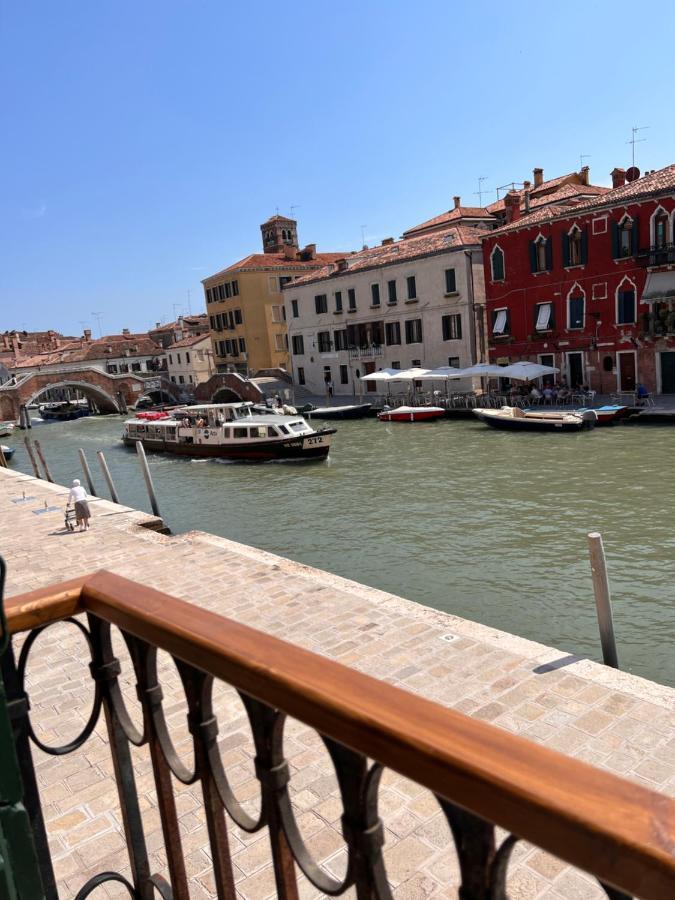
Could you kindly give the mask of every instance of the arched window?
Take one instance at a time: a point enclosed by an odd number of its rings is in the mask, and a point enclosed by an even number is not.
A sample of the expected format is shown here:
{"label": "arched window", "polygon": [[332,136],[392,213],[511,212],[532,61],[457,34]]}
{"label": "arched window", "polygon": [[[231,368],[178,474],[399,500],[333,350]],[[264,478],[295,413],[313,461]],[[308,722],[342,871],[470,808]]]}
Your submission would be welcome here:
{"label": "arched window", "polygon": [[670,242],[669,237],[669,218],[667,213],[661,206],[656,212],[653,219],[653,245],[656,250],[664,250]]}
{"label": "arched window", "polygon": [[585,324],[585,293],[578,283],[575,283],[567,296],[568,314],[567,328],[571,330],[580,330],[584,328]]}
{"label": "arched window", "polygon": [[574,225],[569,233],[569,265],[573,266],[582,265],[582,233],[580,228],[576,225]]}
{"label": "arched window", "polygon": [[491,254],[491,267],[492,281],[503,281],[505,277],[505,260],[504,253],[499,246],[495,246]]}
{"label": "arched window", "polygon": [[550,271],[552,267],[552,256],[550,242],[547,238],[540,234],[536,239],[530,242],[530,255],[531,269],[532,273],[537,273]]}
{"label": "arched window", "polygon": [[626,214],[619,223],[614,225],[614,238],[615,242],[614,253],[614,258],[620,259],[629,257],[637,252],[637,248],[632,245],[637,243],[636,226],[637,223]]}
{"label": "arched window", "polygon": [[546,248],[546,240],[542,235],[535,240],[536,248],[537,271],[545,271],[547,267]]}

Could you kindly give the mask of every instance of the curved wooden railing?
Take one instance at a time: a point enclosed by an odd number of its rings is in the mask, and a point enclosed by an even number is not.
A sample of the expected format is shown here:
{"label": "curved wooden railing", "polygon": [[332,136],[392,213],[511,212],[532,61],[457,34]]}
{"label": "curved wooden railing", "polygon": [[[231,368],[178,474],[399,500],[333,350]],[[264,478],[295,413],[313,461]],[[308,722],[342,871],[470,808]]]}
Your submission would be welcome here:
{"label": "curved wooden railing", "polygon": [[[150,588],[104,572],[7,600],[5,609],[11,633],[32,631],[86,612],[99,707],[105,710],[133,875],[132,897],[188,897],[170,773],[186,783],[201,782],[219,898],[235,896],[224,811],[247,831],[268,827],[279,897],[296,898],[296,864],[322,892],[338,895],[354,884],[359,898],[390,897],[382,855],[383,831],[377,810],[377,790],[382,767],[390,768],[435,793],[447,818],[459,858],[463,898],[504,898],[509,853],[517,839],[524,839],[595,876],[612,899],[633,895],[656,900],[675,896],[675,801],[617,777],[382,682],[300,648]],[[343,803],[342,828],[348,851],[347,875],[340,882],[312,862],[298,832],[288,794],[289,770],[283,756],[282,723],[286,713],[319,731],[334,763]],[[260,820],[252,821],[234,799],[215,748],[217,727],[210,705],[212,679],[221,679],[240,691],[252,727],[262,799]],[[166,846],[170,847],[169,882],[149,872],[129,753],[129,743],[150,746]],[[173,751],[163,715],[154,659],[158,647],[176,659],[188,702],[188,722],[194,740],[195,772],[186,772]],[[144,714],[142,735],[127,717],[117,680],[119,669],[110,641],[111,624],[123,631],[133,660]],[[28,748],[28,712],[15,720],[18,744]],[[22,696],[27,637],[17,671],[18,699]],[[504,827],[512,835],[497,848],[493,825]],[[90,882],[79,896],[85,897],[94,885]]]}

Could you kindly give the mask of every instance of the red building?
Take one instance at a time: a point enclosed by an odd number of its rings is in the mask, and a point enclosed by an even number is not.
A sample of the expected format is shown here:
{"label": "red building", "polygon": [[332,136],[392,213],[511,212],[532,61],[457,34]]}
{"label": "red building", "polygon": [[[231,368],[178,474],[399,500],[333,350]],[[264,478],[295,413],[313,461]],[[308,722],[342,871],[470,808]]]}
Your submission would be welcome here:
{"label": "red building", "polygon": [[486,234],[483,240],[490,362],[530,360],[559,367],[571,386],[586,384],[601,393],[633,390],[639,381],[654,393],[675,393],[675,165],[640,176],[637,169],[612,171],[613,188],[593,198],[539,208],[531,206],[528,195],[513,191],[505,198],[507,224]]}

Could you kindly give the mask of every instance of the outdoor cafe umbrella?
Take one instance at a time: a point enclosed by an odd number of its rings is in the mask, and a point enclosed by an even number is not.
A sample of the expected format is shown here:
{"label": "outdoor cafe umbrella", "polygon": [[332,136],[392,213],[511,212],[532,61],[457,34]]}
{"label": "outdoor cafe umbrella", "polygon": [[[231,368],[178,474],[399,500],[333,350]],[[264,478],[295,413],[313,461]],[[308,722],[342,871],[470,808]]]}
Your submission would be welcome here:
{"label": "outdoor cafe umbrella", "polygon": [[462,369],[450,366],[441,366],[430,371],[426,374],[417,377],[421,380],[446,380],[452,378],[459,378],[463,377]]}
{"label": "outdoor cafe umbrella", "polygon": [[506,368],[495,364],[484,363],[478,363],[460,371],[463,377],[507,377],[503,375]]}
{"label": "outdoor cafe umbrella", "polygon": [[425,368],[414,367],[404,370],[397,370],[395,375],[391,377],[391,381],[410,381],[419,380],[429,374],[431,370]]}
{"label": "outdoor cafe umbrella", "polygon": [[385,368],[359,377],[359,381],[381,381],[385,382],[393,380],[393,376],[398,375],[400,370],[389,368]]}
{"label": "outdoor cafe umbrella", "polygon": [[536,379],[546,375],[556,374],[560,372],[559,368],[539,364],[527,361],[521,361],[502,368],[500,373],[501,377],[517,380],[528,381]]}

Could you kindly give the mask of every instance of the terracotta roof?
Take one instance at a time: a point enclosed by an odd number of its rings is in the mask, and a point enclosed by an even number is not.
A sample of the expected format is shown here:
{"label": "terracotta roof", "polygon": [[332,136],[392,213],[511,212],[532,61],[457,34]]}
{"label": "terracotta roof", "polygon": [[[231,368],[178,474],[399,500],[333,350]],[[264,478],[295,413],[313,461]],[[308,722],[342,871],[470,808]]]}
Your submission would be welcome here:
{"label": "terracotta roof", "polygon": [[148,338],[147,334],[125,336],[113,335],[93,341],[86,342],[82,339],[71,342],[54,351],[19,358],[12,368],[30,367],[44,365],[57,365],[67,363],[82,362],[126,356],[130,358],[153,356],[164,353],[164,349]]}
{"label": "terracotta roof", "polygon": [[405,236],[446,224],[451,224],[463,218],[474,218],[491,219],[491,215],[485,207],[462,207],[460,206],[443,213],[409,229],[404,232]]}
{"label": "terracotta roof", "polygon": [[444,230],[417,237],[405,238],[393,243],[379,246],[348,255],[342,254],[338,259],[346,259],[348,267],[346,270],[340,269],[333,263],[299,278],[285,286],[284,290],[290,290],[299,285],[311,283],[337,276],[344,276],[354,272],[390,265],[417,258],[441,253],[469,246],[479,246],[482,234],[480,230],[472,227],[455,225]]}
{"label": "terracotta roof", "polygon": [[189,347],[201,342],[210,342],[210,335],[208,334],[192,335],[181,340],[176,342],[175,342],[165,349],[171,351],[177,348]]}
{"label": "terracotta roof", "polygon": [[295,224],[295,220],[277,214],[272,216],[262,224],[267,224],[278,221],[289,222]]}
{"label": "terracotta roof", "polygon": [[596,185],[586,185],[571,183],[561,185],[559,189],[552,194],[547,194],[533,198],[531,192],[530,209],[535,209],[545,205],[551,205],[570,198],[582,199],[607,193],[612,188]]}
{"label": "terracotta roof", "polygon": [[[568,203],[564,207],[547,205],[537,209],[516,221],[483,235],[483,239],[524,228],[539,223],[561,218],[568,218],[572,215],[589,211],[624,205],[662,193],[675,192],[675,163],[620,187],[606,189],[596,197],[575,201],[574,196],[568,197]],[[586,192],[590,186],[582,186]]]}
{"label": "terracotta roof", "polygon": [[258,271],[272,268],[273,269],[305,270],[320,267],[343,257],[347,254],[343,253],[317,253],[315,259],[289,259],[284,253],[260,253],[252,254],[232,265],[206,278],[201,282],[205,284],[224,275],[248,271]]}
{"label": "terracotta roof", "polygon": [[208,316],[205,312],[204,314],[199,314],[184,316],[182,322],[177,320],[154,328],[149,329],[149,334],[153,334],[162,332],[173,331],[182,325],[187,327],[204,325],[208,329]]}

